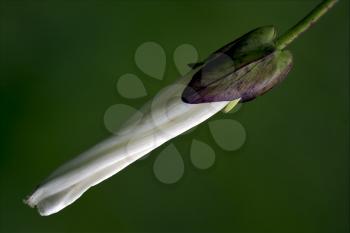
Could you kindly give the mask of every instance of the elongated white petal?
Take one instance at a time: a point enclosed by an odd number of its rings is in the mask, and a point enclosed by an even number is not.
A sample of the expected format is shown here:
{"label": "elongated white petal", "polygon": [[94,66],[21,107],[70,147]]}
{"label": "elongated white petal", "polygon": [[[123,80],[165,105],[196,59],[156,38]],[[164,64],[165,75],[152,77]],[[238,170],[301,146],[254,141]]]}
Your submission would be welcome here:
{"label": "elongated white petal", "polygon": [[36,207],[41,215],[49,215],[59,211],[75,201],[88,189],[113,175],[167,141],[197,125],[204,121],[225,107],[228,102],[223,102],[199,104],[186,104],[181,99],[181,95],[185,87],[190,80],[194,70],[173,84],[165,88],[141,109],[143,113],[141,118],[137,116],[131,118],[115,137],[114,136],[95,146],[91,149],[63,165],[51,174],[25,201],[29,206]]}

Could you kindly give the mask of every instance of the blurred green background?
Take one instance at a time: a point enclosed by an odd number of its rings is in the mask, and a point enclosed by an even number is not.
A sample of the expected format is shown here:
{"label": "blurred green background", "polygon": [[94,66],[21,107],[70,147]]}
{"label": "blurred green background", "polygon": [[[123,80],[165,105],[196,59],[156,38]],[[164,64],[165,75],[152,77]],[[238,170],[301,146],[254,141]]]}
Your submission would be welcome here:
{"label": "blurred green background", "polygon": [[[155,179],[152,168],[156,156],[164,146],[155,150],[150,158],[139,162],[87,192],[77,202],[55,215],[42,217],[22,203],[22,199],[47,175],[61,163],[110,135],[102,123],[105,110],[114,103],[127,103],[138,108],[147,99],[127,100],[119,96],[115,88],[116,79],[126,72],[140,76],[148,92],[152,95],[165,85],[172,82],[178,74],[172,59],[172,53],[179,44],[188,43],[196,46],[202,59],[214,50],[255,27],[273,23],[283,33],[321,1],[316,0],[298,1],[223,1],[163,1],[159,0],[145,1],[18,1],[2,0],[0,5],[1,41],[0,112],[1,232],[232,232],[251,233],[270,232],[341,233],[349,230],[349,9],[349,1],[341,1],[318,23],[291,46],[295,61],[294,68],[284,83],[263,97],[244,105],[240,111],[233,115],[218,114],[214,118],[234,118],[243,124],[247,132],[247,141],[239,151],[226,152],[215,145],[206,124],[201,125],[194,133],[173,139],[185,160],[185,176],[176,184],[166,186]],[[155,41],[164,47],[167,55],[167,64],[164,81],[157,81],[148,77],[136,67],[133,56],[136,48],[145,41]],[[200,171],[192,166],[188,154],[190,140],[194,136],[211,144],[216,152],[216,164],[208,170]]]}

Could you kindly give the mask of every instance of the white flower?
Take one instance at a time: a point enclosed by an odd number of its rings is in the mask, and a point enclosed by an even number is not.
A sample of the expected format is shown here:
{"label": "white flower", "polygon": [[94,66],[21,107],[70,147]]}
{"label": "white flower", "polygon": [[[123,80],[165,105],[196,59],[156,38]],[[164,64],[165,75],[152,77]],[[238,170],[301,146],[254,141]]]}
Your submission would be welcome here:
{"label": "white flower", "polygon": [[225,107],[229,102],[226,101],[213,103],[195,104],[186,104],[181,99],[181,94],[193,75],[193,73],[202,67],[198,67],[176,82],[160,91],[153,99],[143,107],[141,117],[137,114],[129,120],[116,136],[111,137],[70,161],[60,167],[55,171],[40,185],[36,189],[25,201],[30,207],[37,207],[40,214],[46,216],[57,212],[69,205],[79,198],[86,190],[117,173],[140,158],[169,140],[179,135],[206,120]]}

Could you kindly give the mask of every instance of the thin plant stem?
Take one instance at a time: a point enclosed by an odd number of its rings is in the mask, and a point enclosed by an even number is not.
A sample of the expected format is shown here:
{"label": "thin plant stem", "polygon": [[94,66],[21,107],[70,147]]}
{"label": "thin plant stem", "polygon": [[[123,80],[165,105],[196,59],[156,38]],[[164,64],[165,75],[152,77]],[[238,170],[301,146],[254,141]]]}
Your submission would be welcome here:
{"label": "thin plant stem", "polygon": [[322,2],[317,6],[307,15],[295,25],[280,37],[277,39],[276,44],[276,48],[280,50],[284,49],[286,47],[293,41],[298,37],[305,31],[308,29],[326,13],[337,1],[338,0],[325,0]]}

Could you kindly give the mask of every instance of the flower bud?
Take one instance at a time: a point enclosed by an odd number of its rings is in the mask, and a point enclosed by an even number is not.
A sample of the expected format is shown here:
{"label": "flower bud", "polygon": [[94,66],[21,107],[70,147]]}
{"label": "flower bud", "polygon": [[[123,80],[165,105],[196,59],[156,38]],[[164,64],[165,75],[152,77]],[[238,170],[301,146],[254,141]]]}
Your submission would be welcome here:
{"label": "flower bud", "polygon": [[240,102],[245,102],[255,98],[263,94],[281,81],[288,73],[292,65],[292,56],[290,52],[277,50],[275,49],[274,40],[276,36],[276,30],[271,26],[265,26],[251,31],[220,49],[213,53],[204,63],[200,64],[201,67],[194,74],[191,80],[182,95],[182,100],[187,103],[193,104],[209,102],[230,101],[240,99]]}
{"label": "flower bud", "polygon": [[203,80],[201,76],[195,75],[183,92],[182,99],[184,102],[193,104],[234,100],[240,98],[240,102],[246,102],[255,98],[265,93],[283,80],[291,69],[292,65],[292,56],[290,52],[278,50],[256,61],[250,63],[224,76],[216,76],[212,75],[210,80]]}

